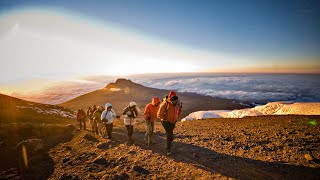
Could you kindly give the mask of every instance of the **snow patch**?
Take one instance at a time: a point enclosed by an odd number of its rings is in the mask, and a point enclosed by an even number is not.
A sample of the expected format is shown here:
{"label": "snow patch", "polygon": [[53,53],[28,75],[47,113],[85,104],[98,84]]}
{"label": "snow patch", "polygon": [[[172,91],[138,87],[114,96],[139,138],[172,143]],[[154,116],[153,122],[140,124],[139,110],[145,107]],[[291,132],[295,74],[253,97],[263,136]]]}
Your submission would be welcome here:
{"label": "snow patch", "polygon": [[117,92],[115,91],[120,91],[122,89],[118,88],[111,88],[108,90],[112,91]]}
{"label": "snow patch", "polygon": [[295,103],[288,101],[284,102],[272,102],[265,105],[255,106],[257,107],[251,108],[247,108],[238,110],[226,111],[228,110],[212,111],[200,111],[194,112],[190,114],[186,117],[181,120],[182,122],[185,121],[201,119],[216,118],[242,118],[248,116],[274,115],[290,115],[288,114],[297,115],[320,115],[320,103],[318,102],[311,103],[307,102],[301,103]]}
{"label": "snow patch", "polygon": [[19,110],[20,109],[30,109],[40,114],[51,115],[55,115],[67,118],[76,118],[75,114],[74,114],[71,112],[65,111],[58,109],[50,108],[52,109],[42,109],[38,107],[30,106],[17,106],[15,107]]}
{"label": "snow patch", "polygon": [[186,117],[181,120],[183,123],[183,121],[196,120],[202,119],[215,118],[222,118],[226,116],[226,113],[230,112],[227,110],[213,110],[211,111],[199,111],[191,113]]}

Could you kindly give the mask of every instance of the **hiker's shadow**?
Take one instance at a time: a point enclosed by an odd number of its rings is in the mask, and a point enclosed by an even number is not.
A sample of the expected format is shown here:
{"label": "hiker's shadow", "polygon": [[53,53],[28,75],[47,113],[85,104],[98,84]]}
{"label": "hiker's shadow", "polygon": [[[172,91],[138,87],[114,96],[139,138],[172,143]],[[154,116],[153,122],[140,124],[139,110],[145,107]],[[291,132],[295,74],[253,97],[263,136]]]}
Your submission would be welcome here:
{"label": "hiker's shadow", "polygon": [[[191,163],[200,168],[207,171],[211,171],[213,173],[219,173],[225,176],[234,178],[245,179],[320,179],[320,168],[311,168],[303,166],[285,164],[276,162],[269,162],[225,154],[214,151],[207,148],[191,144],[184,143],[180,142],[174,142],[173,153],[170,157],[176,161],[176,162]],[[155,153],[165,154],[166,134],[159,131],[156,135],[156,139],[157,143],[152,147],[147,147],[144,142],[139,142],[135,145],[138,145],[144,149],[151,149]],[[140,140],[145,132],[141,131],[137,131],[136,133]],[[179,137],[180,138],[190,138],[188,137]]]}

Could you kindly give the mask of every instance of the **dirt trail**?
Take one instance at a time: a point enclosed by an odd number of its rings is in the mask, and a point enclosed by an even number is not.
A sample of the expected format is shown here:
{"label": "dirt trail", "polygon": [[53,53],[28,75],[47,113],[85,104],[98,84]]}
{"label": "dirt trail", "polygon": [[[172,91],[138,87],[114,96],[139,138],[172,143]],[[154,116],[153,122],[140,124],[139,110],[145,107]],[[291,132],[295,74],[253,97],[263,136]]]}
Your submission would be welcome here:
{"label": "dirt trail", "polygon": [[[166,179],[210,179],[214,178],[225,179],[231,178],[242,179],[320,179],[320,166],[319,162],[320,156],[319,138],[320,132],[319,125],[313,126],[308,125],[308,120],[313,118],[320,122],[318,117],[290,116],[282,116],[280,117],[266,117],[238,119],[223,119],[178,123],[175,131],[176,137],[173,149],[173,156],[165,156],[166,135],[160,123],[155,124],[157,132],[155,136],[156,144],[151,147],[147,147],[143,140],[146,125],[142,122],[135,126],[135,145],[129,145],[125,142],[127,138],[125,129],[121,123],[115,123],[113,140],[104,139],[88,131],[78,130],[74,131],[74,136],[72,140],[55,147],[48,152],[55,163],[53,175],[49,179],[151,179],[155,178]],[[313,160],[307,160],[304,154],[310,154]]]}
{"label": "dirt trail", "polygon": [[214,173],[200,168],[196,165],[194,160],[182,156],[177,153],[174,158],[164,155],[165,141],[161,134],[156,138],[157,144],[152,147],[147,147],[143,141],[144,132],[137,131],[135,134],[135,145],[128,145],[126,142],[127,138],[125,129],[121,127],[115,127],[114,129],[113,140],[104,139],[99,136],[83,130],[74,132],[74,137],[70,142],[64,143],[52,149],[49,153],[52,157],[55,163],[54,172],[50,179],[125,179],[143,179],[147,178],[174,179],[188,178],[192,179],[197,178],[204,178],[202,179],[224,177],[219,173]]}

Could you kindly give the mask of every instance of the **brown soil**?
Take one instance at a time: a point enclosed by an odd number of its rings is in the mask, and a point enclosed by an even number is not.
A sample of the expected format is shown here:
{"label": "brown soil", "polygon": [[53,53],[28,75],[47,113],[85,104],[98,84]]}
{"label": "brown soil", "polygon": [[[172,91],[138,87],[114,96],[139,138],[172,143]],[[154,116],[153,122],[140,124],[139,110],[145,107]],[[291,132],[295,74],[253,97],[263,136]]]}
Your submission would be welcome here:
{"label": "brown soil", "polygon": [[73,131],[72,139],[64,140],[47,151],[47,163],[46,172],[42,176],[38,175],[44,168],[34,163],[34,169],[25,178],[50,179],[215,179],[227,179],[231,178],[240,179],[320,179],[320,124],[311,125],[307,122],[314,120],[320,122],[320,116],[263,116],[261,117],[251,117],[240,119],[222,119],[200,120],[181,123],[177,123],[175,131],[175,138],[172,156],[165,156],[166,135],[160,123],[156,122],[155,144],[151,147],[147,147],[144,142],[145,125],[142,119],[136,126],[134,134],[135,144],[130,146],[126,142],[126,131],[121,120],[116,121],[112,140],[104,139],[86,130],[77,130]]}

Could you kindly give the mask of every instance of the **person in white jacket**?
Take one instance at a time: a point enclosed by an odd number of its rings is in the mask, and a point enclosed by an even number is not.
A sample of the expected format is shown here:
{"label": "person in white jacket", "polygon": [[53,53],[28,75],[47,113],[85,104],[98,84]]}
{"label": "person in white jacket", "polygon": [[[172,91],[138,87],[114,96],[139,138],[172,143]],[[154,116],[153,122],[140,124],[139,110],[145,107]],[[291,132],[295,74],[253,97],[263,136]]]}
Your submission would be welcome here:
{"label": "person in white jacket", "polygon": [[123,111],[124,123],[126,127],[128,134],[128,143],[134,143],[134,141],[132,137],[133,133],[133,126],[134,126],[136,122],[136,118],[138,115],[139,114],[140,110],[135,102],[130,102],[129,106],[126,107]]}
{"label": "person in white jacket", "polygon": [[101,116],[101,120],[105,126],[107,131],[107,138],[110,139],[112,138],[112,132],[113,126],[113,122],[116,117],[116,113],[115,112],[112,108],[112,105],[110,103],[106,103],[105,108],[106,109],[102,112]]}

